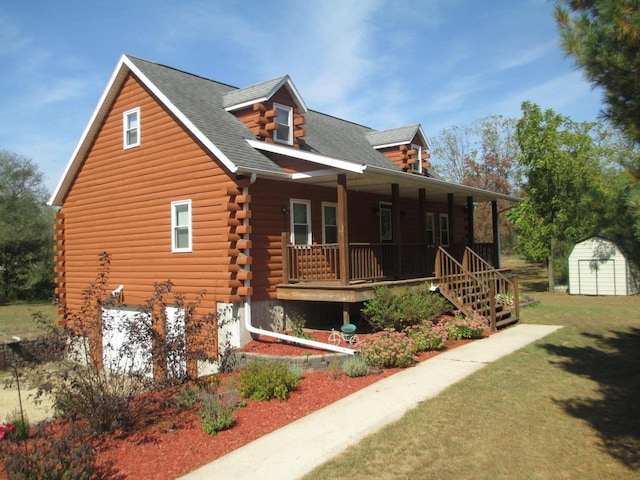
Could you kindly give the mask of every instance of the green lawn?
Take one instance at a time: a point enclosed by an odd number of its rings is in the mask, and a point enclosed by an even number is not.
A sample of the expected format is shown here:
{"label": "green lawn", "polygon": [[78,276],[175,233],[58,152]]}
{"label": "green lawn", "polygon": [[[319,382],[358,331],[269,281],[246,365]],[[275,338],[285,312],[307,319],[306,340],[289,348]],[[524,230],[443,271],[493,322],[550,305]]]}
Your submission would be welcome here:
{"label": "green lawn", "polygon": [[[400,420],[366,439],[308,475],[304,479],[397,479],[420,478],[451,479],[640,479],[640,307],[640,297],[586,297],[536,291],[540,288],[525,288],[523,292],[540,300],[538,305],[521,309],[522,323],[564,325],[561,330],[487,367],[433,399],[423,403]],[[540,280],[525,274],[523,285],[540,285]],[[534,273],[544,279],[542,269]]]}
{"label": "green lawn", "polygon": [[18,303],[6,305],[0,305],[0,333],[9,336],[31,337],[38,335],[41,331],[34,322],[32,316],[36,312],[41,312],[52,319],[56,318],[56,306],[48,302],[40,303]]}

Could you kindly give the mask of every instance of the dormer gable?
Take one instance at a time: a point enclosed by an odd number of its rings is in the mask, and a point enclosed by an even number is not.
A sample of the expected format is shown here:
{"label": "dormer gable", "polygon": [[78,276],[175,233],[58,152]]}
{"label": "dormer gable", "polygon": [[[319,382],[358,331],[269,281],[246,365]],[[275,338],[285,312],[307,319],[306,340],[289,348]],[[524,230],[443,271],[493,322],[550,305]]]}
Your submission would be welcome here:
{"label": "dormer gable", "polygon": [[428,152],[430,145],[420,124],[415,124],[393,129],[369,132],[366,135],[367,139],[373,148],[384,154],[387,158],[406,172],[410,172],[422,175],[428,175],[427,169],[431,166],[429,161],[430,155]]}
{"label": "dormer gable", "polygon": [[298,91],[288,75],[281,77],[229,92],[223,96],[223,105],[225,110],[232,113],[251,130],[257,139],[271,143],[279,143],[299,149],[304,143],[303,137],[307,134],[302,126],[306,123],[303,114],[308,110]]}

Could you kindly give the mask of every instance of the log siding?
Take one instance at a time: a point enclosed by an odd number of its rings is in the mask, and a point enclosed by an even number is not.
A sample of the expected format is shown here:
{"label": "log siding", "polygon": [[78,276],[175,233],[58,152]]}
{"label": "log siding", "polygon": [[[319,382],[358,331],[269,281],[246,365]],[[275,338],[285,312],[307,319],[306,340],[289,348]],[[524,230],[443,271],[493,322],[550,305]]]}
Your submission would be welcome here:
{"label": "log siding", "polygon": [[[206,294],[202,309],[208,311],[215,310],[215,301],[228,302],[238,298],[238,285],[232,264],[236,263],[237,256],[229,255],[236,245],[229,239],[233,229],[228,220],[237,214],[227,193],[229,189],[238,189],[238,184],[156,100],[131,74],[124,83],[100,129],[82,167],[79,171],[58,215],[57,231],[64,236],[58,240],[58,265],[64,267],[59,276],[58,293],[71,309],[77,309],[81,302],[81,293],[96,277],[99,253],[105,251],[111,254],[110,288],[124,284],[123,303],[140,305],[152,295],[154,283],[171,279],[175,286],[174,291],[183,293],[190,299],[204,289]],[[171,253],[171,201],[188,199],[192,202],[193,251],[188,253]],[[124,151],[122,143],[122,112],[140,106],[141,144]]]}

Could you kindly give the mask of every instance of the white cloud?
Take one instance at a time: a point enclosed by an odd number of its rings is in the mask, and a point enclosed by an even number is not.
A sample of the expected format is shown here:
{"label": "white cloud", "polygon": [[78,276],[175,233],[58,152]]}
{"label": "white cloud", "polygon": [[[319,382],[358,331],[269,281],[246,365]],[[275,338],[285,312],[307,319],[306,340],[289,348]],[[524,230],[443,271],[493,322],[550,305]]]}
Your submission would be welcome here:
{"label": "white cloud", "polygon": [[504,71],[525,66],[540,60],[557,50],[557,43],[555,41],[538,44],[506,53],[503,58],[500,59],[493,65],[497,71]]}
{"label": "white cloud", "polygon": [[594,120],[599,106],[589,85],[578,70],[553,77],[546,81],[523,90],[514,91],[496,104],[500,111],[504,111],[506,115],[518,117],[521,113],[520,108],[521,103],[526,100],[539,104],[544,109],[550,108],[559,113],[569,116],[578,121],[587,119]]}
{"label": "white cloud", "polygon": [[35,86],[34,91],[30,94],[29,107],[36,109],[52,103],[61,102],[65,102],[77,98],[84,97],[90,88],[96,86],[87,78],[78,76],[58,79],[49,83],[44,82]]}

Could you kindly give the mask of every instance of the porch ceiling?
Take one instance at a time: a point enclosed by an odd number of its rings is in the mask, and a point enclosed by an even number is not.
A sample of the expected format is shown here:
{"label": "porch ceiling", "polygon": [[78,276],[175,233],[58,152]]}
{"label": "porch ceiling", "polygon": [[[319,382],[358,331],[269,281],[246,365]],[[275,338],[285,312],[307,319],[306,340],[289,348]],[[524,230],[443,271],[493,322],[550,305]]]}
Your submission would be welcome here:
{"label": "porch ceiling", "polygon": [[363,173],[348,172],[338,169],[324,169],[291,176],[294,181],[307,184],[332,188],[336,187],[337,175],[342,173],[347,175],[347,190],[352,191],[358,191],[381,195],[391,195],[391,184],[398,184],[400,196],[404,198],[417,199],[419,189],[424,188],[426,193],[427,201],[440,202],[447,202],[447,194],[454,194],[454,204],[460,206],[466,205],[466,197],[472,195],[474,202],[487,202],[495,200],[505,200],[511,202],[518,202],[522,200],[517,197],[491,192],[477,188],[454,184],[431,177],[426,177],[404,172],[395,172],[388,170],[369,166]]}

